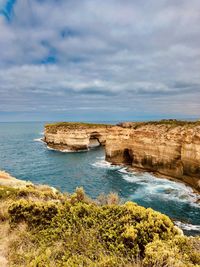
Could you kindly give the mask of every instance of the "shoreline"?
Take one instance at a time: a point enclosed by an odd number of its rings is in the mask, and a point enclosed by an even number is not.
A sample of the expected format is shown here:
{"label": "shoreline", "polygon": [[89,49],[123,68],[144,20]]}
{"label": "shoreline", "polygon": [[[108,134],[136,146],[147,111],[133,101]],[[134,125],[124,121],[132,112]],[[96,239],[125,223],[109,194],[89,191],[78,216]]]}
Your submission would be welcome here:
{"label": "shoreline", "polygon": [[161,176],[174,181],[178,181],[191,187],[196,193],[200,194],[200,170],[199,166],[200,160],[200,121],[160,120],[162,121],[132,122],[119,123],[116,125],[104,125],[87,123],[67,122],[57,123],[45,125],[44,137],[43,140],[48,147],[62,152],[67,151],[73,152],[87,150],[92,143],[97,142],[102,146],[105,146],[105,156],[107,161],[115,165],[124,164],[136,169],[152,173],[156,176]]}
{"label": "shoreline", "polygon": [[[163,174],[159,172],[154,171],[150,171],[150,170],[137,167],[134,167],[129,165],[123,164],[119,164],[121,166],[127,167],[127,169],[129,172],[133,172],[136,171],[140,173],[144,173],[145,172],[151,174],[157,178],[161,178],[170,180],[171,181],[177,182],[185,185],[189,187],[193,190],[193,192],[199,195],[199,199],[198,199],[197,203],[200,203],[200,191],[198,190],[190,184],[185,181],[169,175]],[[110,163],[113,165],[118,165],[118,164],[114,164]]]}
{"label": "shoreline", "polygon": [[[135,170],[138,172],[146,172],[152,174],[156,177],[161,178],[165,178],[171,181],[179,182],[188,186],[191,188],[192,188],[193,192],[197,193],[199,196],[199,200],[198,200],[200,203],[200,188],[198,191],[197,186],[195,187],[194,183],[188,181],[186,180],[196,179],[195,177],[187,176],[183,176],[180,178],[175,177],[170,175],[165,174],[158,171],[154,171],[147,168],[141,168],[136,166],[132,166],[127,164],[121,163],[114,163],[106,159],[106,154],[105,156],[105,160],[114,166],[115,165],[127,167],[130,172],[132,172]],[[45,138],[41,138],[41,142],[43,142],[46,146],[47,149],[50,150],[59,152],[64,153],[73,153],[88,152],[92,149],[76,150],[71,150],[61,149],[59,145],[58,146],[50,144],[47,144],[44,139]]]}
{"label": "shoreline", "polygon": [[[48,188],[54,194],[58,193],[59,191],[55,188],[47,184],[36,184],[28,181],[22,180],[19,179],[12,176],[8,173],[6,171],[2,171],[0,170],[0,190],[2,190],[1,188],[12,188],[16,189],[33,188],[38,191],[42,189],[43,188]],[[199,225],[191,224],[186,221],[182,220],[176,220],[176,219],[169,216],[169,217],[178,228],[182,231],[186,230],[189,231],[191,230],[199,232],[200,231],[199,227],[200,227]],[[128,168],[128,166],[122,164],[117,166],[127,167],[127,172],[130,172],[137,171],[144,172],[140,169],[139,171],[139,168]],[[166,178],[163,174],[163,177],[159,176],[158,178]],[[155,173],[150,172],[155,176],[156,178]],[[115,166],[117,165],[111,164]],[[181,181],[176,181],[179,182]],[[197,202],[198,204],[198,199]]]}

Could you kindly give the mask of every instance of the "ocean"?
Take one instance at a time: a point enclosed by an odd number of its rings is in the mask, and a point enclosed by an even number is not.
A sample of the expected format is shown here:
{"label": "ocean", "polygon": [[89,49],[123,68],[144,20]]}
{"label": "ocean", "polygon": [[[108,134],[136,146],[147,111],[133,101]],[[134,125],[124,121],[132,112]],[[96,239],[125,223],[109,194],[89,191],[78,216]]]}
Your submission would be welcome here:
{"label": "ocean", "polygon": [[132,173],[128,172],[126,168],[121,166],[113,166],[105,161],[104,149],[101,147],[92,149],[89,151],[73,153],[72,152],[64,153],[48,149],[40,139],[43,136],[44,122],[19,122],[12,123],[0,123],[0,170],[4,170],[8,172],[12,175],[20,179],[27,180],[40,184],[47,184],[55,187],[62,191],[66,191],[71,193],[78,187],[83,186],[86,192],[90,197],[95,198],[102,193],[108,194],[110,192],[117,192],[123,201],[131,200],[143,206],[152,208],[166,214],[172,218],[178,226],[182,228],[187,235],[195,235],[200,234],[200,204],[197,204],[198,195],[193,192],[191,188],[181,183],[176,182],[161,178],[158,178],[147,172],[141,173],[136,172]]}

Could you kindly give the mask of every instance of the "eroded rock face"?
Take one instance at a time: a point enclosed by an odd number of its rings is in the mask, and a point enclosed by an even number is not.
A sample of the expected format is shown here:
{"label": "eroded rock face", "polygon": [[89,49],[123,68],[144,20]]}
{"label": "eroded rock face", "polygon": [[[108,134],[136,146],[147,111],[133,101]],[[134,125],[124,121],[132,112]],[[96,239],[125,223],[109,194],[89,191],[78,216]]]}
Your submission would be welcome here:
{"label": "eroded rock face", "polygon": [[106,160],[114,164],[126,164],[130,166],[152,171],[158,172],[162,174],[177,178],[191,185],[200,192],[200,123],[174,123],[173,121],[169,123],[123,123],[117,126],[80,124],[75,128],[75,124],[66,126],[53,127],[49,126],[45,128],[45,141],[49,147],[61,150],[71,150],[75,151],[79,150],[88,149],[90,146],[105,145]]}
{"label": "eroded rock face", "polygon": [[92,147],[95,147],[101,145],[105,145],[106,140],[109,133],[111,126],[107,125],[89,124],[80,123],[74,124],[73,123],[59,124],[58,122],[57,126],[55,123],[53,126],[49,125],[45,127],[45,136],[44,140],[50,148],[61,150],[68,150],[73,151],[86,150]]}
{"label": "eroded rock face", "polygon": [[130,165],[130,166],[157,172],[179,179],[186,182],[191,185],[199,191],[200,191],[200,125],[192,127],[187,125],[183,126],[159,125],[148,124],[146,125],[142,125],[135,129],[131,128],[124,128],[124,133],[108,135],[106,142],[106,159],[115,164],[119,164],[121,163]]}

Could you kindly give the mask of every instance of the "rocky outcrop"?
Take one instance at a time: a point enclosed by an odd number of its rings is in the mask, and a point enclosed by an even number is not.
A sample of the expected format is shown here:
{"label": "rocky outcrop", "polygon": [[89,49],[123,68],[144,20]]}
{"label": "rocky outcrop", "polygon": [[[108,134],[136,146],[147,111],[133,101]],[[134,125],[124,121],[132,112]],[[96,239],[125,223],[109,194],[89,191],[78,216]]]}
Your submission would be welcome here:
{"label": "rocky outcrop", "polygon": [[48,125],[45,128],[45,141],[50,147],[62,150],[77,150],[88,149],[92,143],[96,145],[105,145],[106,160],[114,164],[125,164],[135,168],[139,168],[156,172],[173,177],[192,185],[196,189],[200,192],[200,122],[186,122],[170,120],[168,121],[141,123],[125,123],[115,126],[108,125],[76,124],[69,124],[71,123]]}
{"label": "rocky outcrop", "polygon": [[101,124],[76,123],[56,123],[54,124],[50,124],[45,126],[45,135],[44,140],[50,148],[51,148],[63,151],[74,151],[87,150],[91,147],[99,146],[101,145],[105,145],[106,140],[112,126],[111,125]]}
{"label": "rocky outcrop", "polygon": [[31,183],[31,182],[20,180],[14,177],[13,177],[8,173],[4,171],[1,171],[0,169],[0,186],[3,186],[15,188],[21,188],[26,187],[34,184]]}

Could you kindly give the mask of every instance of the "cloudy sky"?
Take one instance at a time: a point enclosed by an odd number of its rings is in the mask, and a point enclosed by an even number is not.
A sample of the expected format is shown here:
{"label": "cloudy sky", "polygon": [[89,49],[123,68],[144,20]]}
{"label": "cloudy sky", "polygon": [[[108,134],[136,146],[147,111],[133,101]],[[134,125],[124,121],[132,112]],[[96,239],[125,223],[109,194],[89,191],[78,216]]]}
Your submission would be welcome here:
{"label": "cloudy sky", "polygon": [[78,0],[0,0],[0,121],[41,120],[91,120],[95,121],[152,119],[165,118],[200,118],[200,0],[194,0]]}

